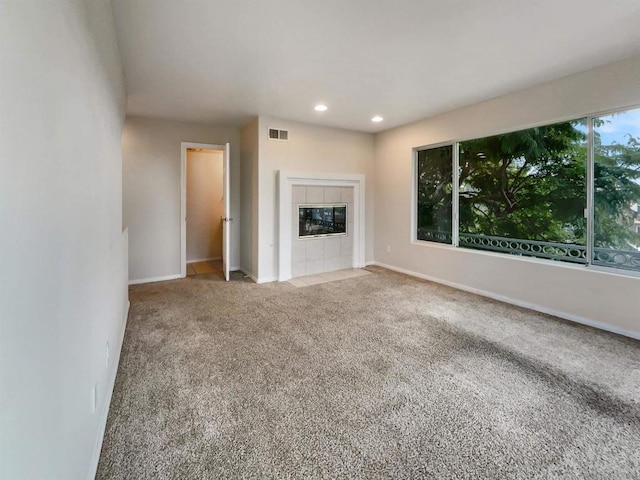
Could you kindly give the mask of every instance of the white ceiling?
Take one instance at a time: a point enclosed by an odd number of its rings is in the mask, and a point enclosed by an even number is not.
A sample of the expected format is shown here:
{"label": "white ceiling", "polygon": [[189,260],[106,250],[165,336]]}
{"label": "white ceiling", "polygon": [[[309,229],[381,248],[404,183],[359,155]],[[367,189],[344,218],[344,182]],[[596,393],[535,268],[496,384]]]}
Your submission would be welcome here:
{"label": "white ceiling", "polygon": [[[262,115],[370,132],[378,131],[618,60],[640,54],[640,0],[275,0],[112,0],[118,37],[127,81],[129,114],[241,126],[253,116]],[[330,109],[322,114],[313,110],[314,104],[324,102]],[[377,113],[386,119],[377,125],[370,120]]]}

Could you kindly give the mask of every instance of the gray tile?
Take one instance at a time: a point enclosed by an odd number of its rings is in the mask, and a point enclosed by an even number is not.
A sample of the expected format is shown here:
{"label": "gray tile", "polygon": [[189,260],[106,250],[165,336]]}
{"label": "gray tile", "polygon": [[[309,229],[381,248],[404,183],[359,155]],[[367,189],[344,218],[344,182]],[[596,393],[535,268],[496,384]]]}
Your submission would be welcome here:
{"label": "gray tile", "polygon": [[344,203],[350,203],[354,202],[354,188],[352,187],[342,187],[341,190],[341,202]]}
{"label": "gray tile", "polygon": [[[301,277],[291,279],[289,283],[297,287],[301,287],[317,285],[330,282],[348,279],[370,274],[368,271],[361,269],[348,268],[346,269],[342,269],[320,273],[312,274]],[[306,271],[310,271],[308,267]]]}
{"label": "gray tile", "polygon": [[292,189],[292,204],[302,204],[307,203],[306,200],[306,186],[293,186]]}
{"label": "gray tile", "polygon": [[344,237],[340,237],[340,255],[343,256],[351,256],[353,252],[353,235],[349,235]]}
{"label": "gray tile", "polygon": [[307,282],[305,281],[301,278],[293,278],[288,282],[298,288],[308,286]]}
{"label": "gray tile", "polygon": [[341,237],[334,237],[332,238],[328,238],[324,239],[324,259],[335,257],[339,257],[341,254]]}
{"label": "gray tile", "polygon": [[324,261],[324,266],[323,268],[325,272],[333,272],[341,269],[341,257],[334,257],[332,258],[325,258]]}
{"label": "gray tile", "polygon": [[292,263],[302,262],[306,261],[306,247],[305,242],[297,239],[292,240]]}
{"label": "gray tile", "polygon": [[324,258],[324,239],[320,238],[319,239],[307,240],[303,240],[306,245],[306,261],[320,260]]}
{"label": "gray tile", "polygon": [[298,229],[299,215],[299,208],[297,204],[293,204],[295,205],[292,205],[291,222],[292,227],[294,227],[294,229]]}
{"label": "gray tile", "polygon": [[306,271],[307,275],[312,275],[320,273],[322,273],[324,268],[324,261],[323,259],[320,259],[316,260],[306,261]]}
{"label": "gray tile", "polygon": [[350,255],[346,256],[341,256],[340,259],[340,265],[342,269],[353,268],[353,257]]}
{"label": "gray tile", "polygon": [[354,277],[353,273],[354,269],[340,269],[340,270],[333,272],[334,278],[334,280],[342,280]]}
{"label": "gray tile", "polygon": [[324,203],[324,197],[325,187],[317,186],[307,186],[306,203],[309,204],[320,204]]}
{"label": "gray tile", "polygon": [[325,187],[324,202],[327,203],[341,203],[341,187]]}
{"label": "gray tile", "polygon": [[304,276],[307,274],[306,269],[306,263],[307,262],[304,261],[300,262],[294,262],[292,265],[292,277],[299,277]]}
{"label": "gray tile", "polygon": [[328,271],[318,275],[319,278],[323,280],[324,283],[337,280],[338,278],[337,271]]}
{"label": "gray tile", "polygon": [[306,277],[306,282],[308,286],[318,285],[326,282],[328,281],[319,275],[312,275],[314,276],[310,276]]}

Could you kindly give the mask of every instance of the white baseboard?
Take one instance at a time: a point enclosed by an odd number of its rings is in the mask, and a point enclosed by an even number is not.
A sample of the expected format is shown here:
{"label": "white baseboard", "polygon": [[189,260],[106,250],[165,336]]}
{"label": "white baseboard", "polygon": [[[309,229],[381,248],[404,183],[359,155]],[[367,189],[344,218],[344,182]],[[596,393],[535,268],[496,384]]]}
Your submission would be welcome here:
{"label": "white baseboard", "polygon": [[[179,279],[184,278],[179,273],[174,275],[162,276],[158,277],[154,277],[142,279],[129,280],[128,285],[134,285],[150,283],[166,281]],[[230,267],[230,271],[243,271],[242,267]]]}
{"label": "white baseboard", "polygon": [[222,260],[222,257],[220,256],[216,257],[212,257],[199,259],[193,260],[188,260],[186,263],[188,264],[201,262],[208,261],[213,261]]}
{"label": "white baseboard", "polygon": [[130,306],[130,302],[128,300],[126,310],[122,324],[122,330],[120,336],[120,344],[115,357],[112,369],[113,371],[107,386],[107,394],[105,398],[100,419],[98,435],[92,456],[88,476],[88,480],[94,480],[96,475],[105,433],[110,405],[114,388],[119,364],[120,356],[122,350]]}
{"label": "white baseboard", "polygon": [[241,267],[237,270],[239,270],[257,284],[268,283],[277,281],[279,279],[276,277],[258,277],[252,273],[248,269]]}
{"label": "white baseboard", "polygon": [[129,285],[133,285],[156,282],[172,280],[183,278],[180,274],[175,274],[177,275],[172,275],[142,279],[133,280],[129,280]]}
{"label": "white baseboard", "polygon": [[278,278],[276,277],[268,277],[256,278],[250,275],[250,279],[251,278],[258,284],[274,282],[278,280]]}
{"label": "white baseboard", "polygon": [[488,291],[476,288],[424,274],[375,261],[370,264],[375,265],[394,271],[430,281],[441,284],[496,300],[561,318],[574,322],[621,335],[640,340],[640,332],[636,332],[605,323],[550,308],[544,306],[523,301]]}
{"label": "white baseboard", "polygon": [[236,271],[240,271],[244,276],[249,278],[255,283],[257,283],[257,279],[256,276],[251,273],[248,269],[241,266],[233,270]]}

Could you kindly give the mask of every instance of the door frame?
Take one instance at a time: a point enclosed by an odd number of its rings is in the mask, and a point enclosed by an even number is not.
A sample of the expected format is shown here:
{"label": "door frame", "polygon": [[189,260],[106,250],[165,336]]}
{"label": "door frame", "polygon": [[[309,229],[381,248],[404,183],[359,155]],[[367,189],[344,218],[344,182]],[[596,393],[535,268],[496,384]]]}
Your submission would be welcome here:
{"label": "door frame", "polygon": [[[186,225],[186,198],[187,192],[186,177],[187,149],[202,148],[212,150],[217,150],[223,152],[223,156],[226,149],[226,145],[185,142],[181,142],[181,228],[180,253],[181,257],[180,274],[181,278],[185,278],[187,270],[186,239],[187,230]],[[227,192],[227,193],[230,198],[230,192]],[[225,260],[229,262],[230,258]]]}

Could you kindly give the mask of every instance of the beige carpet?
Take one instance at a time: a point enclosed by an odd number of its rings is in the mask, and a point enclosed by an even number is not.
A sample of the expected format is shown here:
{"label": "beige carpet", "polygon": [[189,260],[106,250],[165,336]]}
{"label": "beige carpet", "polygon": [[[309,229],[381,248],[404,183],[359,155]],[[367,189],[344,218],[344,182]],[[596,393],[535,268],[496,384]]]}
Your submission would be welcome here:
{"label": "beige carpet", "polygon": [[640,342],[581,326],[384,270],[375,268],[372,274],[300,289],[286,283],[256,285],[235,274],[232,282],[222,282],[217,275],[201,275],[181,280],[132,287],[130,314],[97,479],[345,478],[436,478],[440,479],[517,478],[640,479]]}

